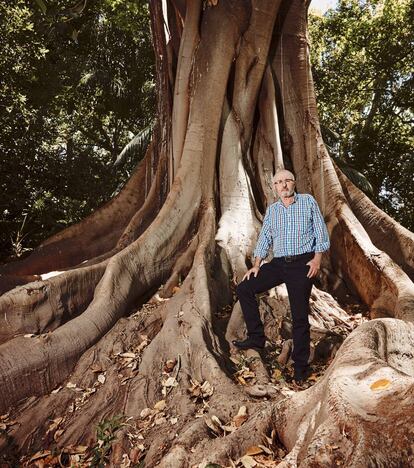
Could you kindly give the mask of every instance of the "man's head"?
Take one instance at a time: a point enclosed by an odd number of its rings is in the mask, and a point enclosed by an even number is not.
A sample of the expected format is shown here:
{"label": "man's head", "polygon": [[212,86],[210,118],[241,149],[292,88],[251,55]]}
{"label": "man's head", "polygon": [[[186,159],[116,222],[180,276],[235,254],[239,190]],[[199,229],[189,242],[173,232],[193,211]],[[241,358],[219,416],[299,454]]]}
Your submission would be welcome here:
{"label": "man's head", "polygon": [[293,196],[296,183],[295,182],[295,177],[290,171],[283,169],[277,171],[273,177],[273,187],[275,191],[280,198],[288,198]]}

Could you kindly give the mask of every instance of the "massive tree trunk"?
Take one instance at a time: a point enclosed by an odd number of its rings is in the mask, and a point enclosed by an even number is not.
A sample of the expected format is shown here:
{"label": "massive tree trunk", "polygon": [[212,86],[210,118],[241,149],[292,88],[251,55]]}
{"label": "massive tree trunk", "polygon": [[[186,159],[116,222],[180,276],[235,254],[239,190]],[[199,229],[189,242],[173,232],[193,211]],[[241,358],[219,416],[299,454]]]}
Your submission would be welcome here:
{"label": "massive tree trunk", "polygon": [[[306,2],[299,0],[169,0],[164,12],[160,0],[151,0],[150,5],[157,64],[158,122],[153,141],[136,172],[119,196],[82,222],[45,241],[30,257],[1,267],[0,328],[0,414],[0,449],[4,460],[25,462],[39,449],[36,463],[87,464],[109,461],[114,466],[129,466],[143,459],[145,466],[206,466],[210,461],[228,467],[232,461],[253,467],[255,462],[284,466],[407,466],[413,463],[414,337],[413,235],[380,211],[341,174],[330,159],[321,138],[309,61]],[[239,305],[234,299],[233,286],[249,264],[264,210],[274,199],[270,184],[272,173],[282,165],[296,172],[299,191],[312,193],[318,201],[328,225],[332,246],[324,258],[323,271],[310,301],[314,360],[330,365],[312,387],[300,390],[279,378],[288,372],[291,329],[286,291],[281,287],[260,299],[269,342],[262,356],[252,352],[243,357],[230,347],[231,339],[244,334]],[[370,314],[363,324],[349,312],[358,300]]]}

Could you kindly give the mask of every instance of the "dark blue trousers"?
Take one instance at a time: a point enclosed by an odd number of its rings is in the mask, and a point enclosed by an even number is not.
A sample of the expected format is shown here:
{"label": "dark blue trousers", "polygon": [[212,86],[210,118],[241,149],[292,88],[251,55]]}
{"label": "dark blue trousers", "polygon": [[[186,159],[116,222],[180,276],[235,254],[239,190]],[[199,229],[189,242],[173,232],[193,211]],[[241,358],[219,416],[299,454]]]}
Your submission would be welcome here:
{"label": "dark blue trousers", "polygon": [[309,311],[309,300],[313,283],[313,278],[306,278],[310,267],[306,265],[314,256],[314,252],[305,254],[291,261],[287,261],[283,258],[274,258],[268,263],[262,265],[256,278],[252,274],[249,280],[242,281],[236,288],[237,295],[239,299],[246,324],[248,336],[254,339],[263,340],[264,334],[264,327],[260,317],[258,306],[256,299],[256,294],[264,292],[280,284],[286,283],[291,310],[293,330],[293,343],[294,347],[292,357],[296,371],[301,371],[307,367],[310,353],[310,329],[308,317]]}

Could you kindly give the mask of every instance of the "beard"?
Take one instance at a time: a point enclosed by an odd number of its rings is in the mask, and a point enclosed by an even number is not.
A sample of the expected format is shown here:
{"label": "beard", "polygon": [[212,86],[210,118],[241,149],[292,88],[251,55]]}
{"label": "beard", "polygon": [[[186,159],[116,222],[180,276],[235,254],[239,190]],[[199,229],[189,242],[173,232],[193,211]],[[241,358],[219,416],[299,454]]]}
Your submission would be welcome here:
{"label": "beard", "polygon": [[284,190],[280,192],[280,196],[284,198],[287,198],[293,196],[294,192],[294,189],[290,189],[292,190]]}

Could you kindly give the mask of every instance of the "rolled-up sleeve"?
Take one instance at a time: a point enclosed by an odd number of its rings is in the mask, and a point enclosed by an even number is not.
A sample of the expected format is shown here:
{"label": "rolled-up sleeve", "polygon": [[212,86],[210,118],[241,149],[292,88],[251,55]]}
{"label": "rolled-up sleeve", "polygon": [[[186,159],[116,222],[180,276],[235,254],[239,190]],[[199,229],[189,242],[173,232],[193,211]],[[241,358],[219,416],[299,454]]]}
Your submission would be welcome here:
{"label": "rolled-up sleeve", "polygon": [[328,250],[330,246],[329,234],[323,217],[321,213],[318,205],[315,199],[312,196],[312,201],[311,205],[312,209],[312,217],[315,239],[316,240],[315,247],[315,252],[324,252]]}
{"label": "rolled-up sleeve", "polygon": [[273,242],[271,232],[271,218],[270,207],[268,207],[265,214],[262,227],[257,243],[254,253],[254,257],[258,259],[258,257],[263,259],[267,257],[270,248]]}

